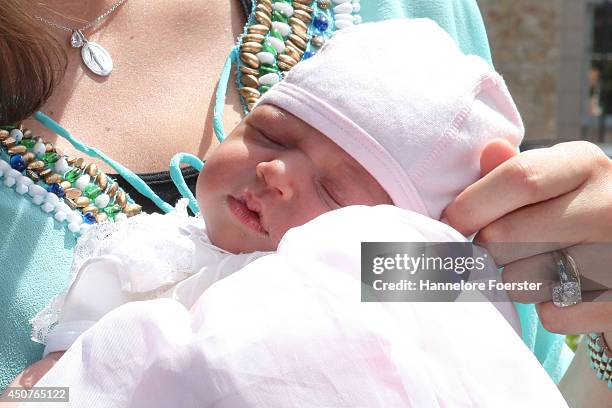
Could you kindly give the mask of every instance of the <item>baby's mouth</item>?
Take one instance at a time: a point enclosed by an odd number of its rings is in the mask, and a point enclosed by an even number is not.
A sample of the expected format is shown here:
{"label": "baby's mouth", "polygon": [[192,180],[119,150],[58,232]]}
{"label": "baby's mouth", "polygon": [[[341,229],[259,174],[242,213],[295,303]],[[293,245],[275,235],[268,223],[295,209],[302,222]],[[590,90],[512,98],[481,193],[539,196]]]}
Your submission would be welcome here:
{"label": "baby's mouth", "polygon": [[242,197],[236,198],[230,195],[228,198],[229,209],[243,225],[256,232],[267,237],[268,236],[268,232],[263,226],[261,214],[256,206],[251,202]]}

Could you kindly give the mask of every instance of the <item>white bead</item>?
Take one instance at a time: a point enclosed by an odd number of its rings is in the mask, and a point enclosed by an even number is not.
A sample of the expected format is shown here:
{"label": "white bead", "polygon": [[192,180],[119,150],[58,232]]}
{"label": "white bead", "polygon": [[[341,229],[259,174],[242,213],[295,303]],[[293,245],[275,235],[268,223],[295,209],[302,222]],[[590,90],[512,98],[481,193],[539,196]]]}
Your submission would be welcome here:
{"label": "white bead", "polygon": [[75,184],[76,187],[82,191],[89,185],[90,181],[90,176],[86,174],[81,176],[80,176],[77,180]]}
{"label": "white bead", "polygon": [[53,204],[54,207],[59,201],[59,197],[55,194],[49,191],[45,197],[45,202]]}
{"label": "white bead", "polygon": [[15,169],[11,169],[7,172],[6,176],[8,177],[12,177],[16,179],[17,179],[22,176],[22,173],[20,172]]}
{"label": "white bead", "polygon": [[351,13],[353,10],[353,5],[350,3],[344,3],[334,7],[333,10],[335,14],[344,14]]}
{"label": "white bead", "polygon": [[274,64],[275,62],[275,58],[273,54],[269,52],[260,52],[256,54],[258,58],[261,63],[270,64]]}
{"label": "white bead", "polygon": [[42,210],[46,213],[48,213],[54,210],[55,206],[55,205],[49,202],[45,202],[41,207]]}
{"label": "white bead", "polygon": [[272,22],[272,25],[274,29],[280,33],[283,37],[287,37],[292,32],[291,28],[288,24],[281,22]]}
{"label": "white bead", "polygon": [[4,183],[5,186],[10,187],[14,186],[16,182],[16,179],[13,177],[9,176],[5,178]]}
{"label": "white bead", "polygon": [[279,75],[275,73],[269,73],[264,75],[259,78],[259,83],[265,85],[273,85],[279,82],[280,80]]}
{"label": "white bead", "polygon": [[56,213],[61,212],[69,213],[71,210],[69,206],[66,203],[62,202],[58,202],[55,207],[55,211]]}
{"label": "white bead", "polygon": [[33,197],[32,202],[36,205],[40,205],[43,203],[44,199],[44,195],[40,194]]}
{"label": "white bead", "polygon": [[353,18],[353,22],[356,26],[357,25],[362,23],[362,17],[359,15],[354,15]]}
{"label": "white bead", "polygon": [[81,235],[85,234],[91,227],[91,225],[89,224],[84,223],[80,225],[80,231],[79,231]]}
{"label": "white bead", "polygon": [[62,156],[55,164],[54,169],[55,167],[55,172],[61,175],[62,175],[67,172],[70,168],[68,164],[66,159]]}
{"label": "white bead", "polygon": [[46,152],[46,148],[44,144],[41,142],[37,142],[34,146],[32,150],[32,151],[36,156],[40,156],[44,154]]}
{"label": "white bead", "polygon": [[276,10],[281,11],[286,17],[290,17],[293,15],[293,11],[294,11],[292,6],[286,3],[280,2],[278,2],[273,4],[273,9]]}
{"label": "white bead", "polygon": [[21,195],[23,195],[28,192],[28,186],[21,183],[18,183],[16,188],[16,192]]}
{"label": "white bead", "polygon": [[350,0],[333,0],[333,3],[338,4],[347,3],[345,2],[350,2]]}
{"label": "white bead", "polygon": [[355,13],[359,13],[360,11],[360,5],[359,3],[355,3],[354,5],[353,3],[353,12]]}
{"label": "white bead", "polygon": [[103,208],[107,206],[110,201],[110,197],[109,195],[104,193],[105,194],[100,194],[95,200],[95,205],[100,208]]}
{"label": "white bead", "polygon": [[352,26],[353,24],[352,20],[349,21],[345,20],[339,20],[335,22],[335,26],[338,30],[346,28]]}
{"label": "white bead", "polygon": [[43,195],[43,199],[47,192],[42,186],[34,184],[33,184],[29,186],[28,194],[32,197],[34,197],[38,195]]}
{"label": "white bead", "polygon": [[352,21],[353,19],[353,18],[352,14],[335,14],[334,17],[335,21],[343,20]]}
{"label": "white bead", "polygon": [[79,224],[83,223],[82,215],[79,213],[75,211],[70,211],[72,212],[68,213],[68,217],[67,218],[69,223],[74,224],[81,225]]}
{"label": "white bead", "polygon": [[67,219],[67,215],[66,212],[62,211],[56,211],[54,218],[58,221],[61,222],[65,221]]}
{"label": "white bead", "polygon": [[18,184],[22,184],[26,186],[29,186],[33,184],[33,180],[26,176],[20,175],[17,179]]}
{"label": "white bead", "polygon": [[276,50],[279,54],[284,52],[285,48],[285,46],[284,42],[275,37],[269,35],[267,39],[270,43]]}
{"label": "white bead", "polygon": [[69,223],[68,226],[68,228],[71,232],[76,233],[80,231],[80,225],[76,223]]}
{"label": "white bead", "polygon": [[13,129],[10,133],[10,136],[14,138],[17,142],[21,141],[23,137],[23,134],[21,130],[17,129]]}
{"label": "white bead", "polygon": [[9,163],[5,161],[0,159],[0,170],[6,171],[10,169],[11,167]]}
{"label": "white bead", "polygon": [[128,218],[126,214],[124,213],[119,213],[115,215],[115,217],[114,221],[116,222],[120,222],[127,221]]}

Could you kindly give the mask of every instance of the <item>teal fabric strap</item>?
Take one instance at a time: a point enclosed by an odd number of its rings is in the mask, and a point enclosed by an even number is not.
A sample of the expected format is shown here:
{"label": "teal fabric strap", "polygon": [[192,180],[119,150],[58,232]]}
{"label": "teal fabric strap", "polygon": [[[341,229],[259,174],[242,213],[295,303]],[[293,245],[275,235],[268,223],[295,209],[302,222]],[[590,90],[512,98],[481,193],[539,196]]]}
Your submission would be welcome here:
{"label": "teal fabric strap", "polygon": [[34,113],[34,116],[41,124],[67,140],[78,150],[92,157],[100,159],[109,165],[140,193],[144,196],[148,198],[162,210],[167,213],[171,211],[175,208],[164,201],[156,194],[152,190],[143,180],[134,173],[122,165],[116,162],[98,149],[90,147],[74,137],[70,133],[49,117],[39,111]]}
{"label": "teal fabric strap", "polygon": [[203,169],[204,162],[194,155],[186,153],[177,153],[172,158],[170,162],[170,175],[174,183],[181,195],[189,200],[189,206],[195,215],[199,212],[199,207],[197,201],[185,182],[183,175],[180,169],[180,163],[186,163],[199,171]]}
{"label": "teal fabric strap", "polygon": [[232,66],[237,63],[239,55],[239,49],[237,45],[232,48],[232,49],[224,65],[217,87],[215,98],[215,102],[213,114],[213,128],[218,141],[221,142],[226,138],[223,127],[223,117],[225,100]]}

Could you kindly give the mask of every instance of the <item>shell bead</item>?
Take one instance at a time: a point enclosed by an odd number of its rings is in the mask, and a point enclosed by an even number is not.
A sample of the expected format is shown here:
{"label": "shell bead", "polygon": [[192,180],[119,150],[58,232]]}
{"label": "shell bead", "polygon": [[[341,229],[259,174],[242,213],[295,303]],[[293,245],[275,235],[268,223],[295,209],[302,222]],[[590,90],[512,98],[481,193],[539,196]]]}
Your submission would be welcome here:
{"label": "shell bead", "polygon": [[45,149],[45,144],[41,142],[36,142],[36,143],[32,149],[32,153],[34,153],[37,157],[42,155],[45,154],[46,148]]}
{"label": "shell bead", "polygon": [[278,32],[278,33],[284,37],[288,37],[291,32],[291,28],[287,23],[281,22],[273,22],[272,25],[273,29]]}
{"label": "shell bead", "polygon": [[277,61],[275,57],[272,53],[268,52],[261,52],[257,54],[257,56],[258,60],[262,63],[267,64],[273,64]]}
{"label": "shell bead", "polygon": [[338,5],[333,8],[334,13],[337,14],[343,14],[352,13],[354,8],[355,6],[357,6],[347,2],[348,3],[343,3]]}
{"label": "shell bead", "polygon": [[56,173],[64,175],[63,174],[70,170],[70,168],[66,159],[62,157],[55,164],[54,168]]}
{"label": "shell bead", "polygon": [[76,180],[75,185],[78,188],[83,191],[87,186],[90,183],[91,179],[89,175],[87,174],[85,174],[81,176]]}
{"label": "shell bead", "polygon": [[270,44],[277,52],[279,54],[285,51],[285,46],[284,42],[274,37],[271,36],[267,39]]}
{"label": "shell bead", "polygon": [[44,201],[44,195],[40,194],[39,195],[35,195],[32,200],[32,202],[36,205],[41,205]]}
{"label": "shell bead", "polygon": [[279,82],[281,78],[278,74],[271,73],[263,76],[259,78],[259,80],[260,84],[265,85],[269,85],[271,86]]}
{"label": "shell bead", "polygon": [[109,194],[100,194],[95,200],[95,205],[100,208],[104,208],[105,207],[109,204],[110,200],[110,197],[107,195]]}
{"label": "shell bead", "polygon": [[16,142],[20,142],[23,138],[23,132],[19,129],[14,129],[10,131],[10,137],[14,138]]}

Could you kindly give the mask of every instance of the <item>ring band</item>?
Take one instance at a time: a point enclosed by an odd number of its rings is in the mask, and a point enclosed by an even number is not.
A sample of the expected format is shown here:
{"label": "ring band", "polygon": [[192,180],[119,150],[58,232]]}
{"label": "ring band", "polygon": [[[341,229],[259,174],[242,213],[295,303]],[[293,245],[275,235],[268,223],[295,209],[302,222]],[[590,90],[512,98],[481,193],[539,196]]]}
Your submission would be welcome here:
{"label": "ring band", "polygon": [[580,276],[574,259],[570,256],[566,250],[559,250],[552,253],[558,272],[560,280],[560,284],[554,285],[552,295],[553,304],[558,307],[568,307],[582,302],[580,282]]}

